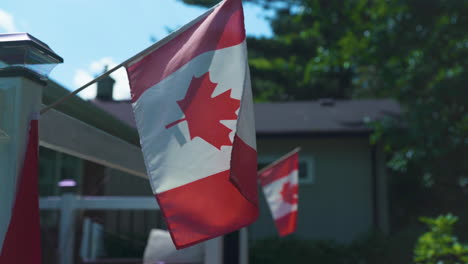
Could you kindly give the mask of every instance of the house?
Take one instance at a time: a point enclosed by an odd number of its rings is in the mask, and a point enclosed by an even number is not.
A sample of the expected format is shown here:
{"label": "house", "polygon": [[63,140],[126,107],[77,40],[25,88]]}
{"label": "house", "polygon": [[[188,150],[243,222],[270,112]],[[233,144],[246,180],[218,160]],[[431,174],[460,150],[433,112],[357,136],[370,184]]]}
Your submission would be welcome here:
{"label": "house", "polygon": [[[259,103],[255,104],[255,113],[259,167],[264,166],[272,162],[297,146],[301,146],[299,170],[299,211],[297,236],[308,239],[322,239],[349,242],[370,231],[378,229],[386,233],[389,229],[388,214],[387,181],[385,171],[385,158],[381,145],[371,145],[369,137],[373,133],[369,123],[390,116],[400,116],[400,107],[394,100],[384,99],[356,100],[342,100],[324,99],[316,101],[303,102]],[[100,83],[97,98],[91,101],[94,105],[116,117],[130,126],[135,127],[130,101],[114,101],[110,94],[104,95],[103,91],[112,92],[112,82]],[[277,235],[274,224],[264,198],[260,190],[261,212],[258,221],[249,227],[250,239],[255,240]],[[110,183],[109,189],[122,189],[122,185]],[[128,191],[132,190],[126,185]]]}
{"label": "house", "polygon": [[[369,137],[373,131],[366,123],[390,116],[400,115],[399,105],[394,100],[354,100],[344,101],[324,99],[318,101],[308,102],[264,103],[255,105],[258,153],[260,164],[268,164],[296,146],[301,146],[299,170],[299,200],[297,236],[308,239],[322,239],[349,242],[367,232],[377,229],[387,233],[389,229],[388,215],[387,180],[385,172],[385,158],[381,145],[371,145]],[[249,228],[251,239],[257,239],[274,235],[274,225],[263,197],[261,194],[262,201],[260,219]]]}

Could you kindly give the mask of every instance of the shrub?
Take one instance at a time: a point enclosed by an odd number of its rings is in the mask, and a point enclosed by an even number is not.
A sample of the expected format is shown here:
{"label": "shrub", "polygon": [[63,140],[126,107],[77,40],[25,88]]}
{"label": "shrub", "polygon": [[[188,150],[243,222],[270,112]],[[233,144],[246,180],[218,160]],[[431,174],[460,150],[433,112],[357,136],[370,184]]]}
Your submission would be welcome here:
{"label": "shrub", "polygon": [[425,233],[419,238],[414,250],[414,262],[418,264],[459,264],[468,263],[468,246],[458,242],[458,238],[453,235],[453,226],[458,221],[457,217],[450,214],[442,215],[434,219],[425,217],[419,219],[428,226],[429,231]]}
{"label": "shrub", "polygon": [[347,264],[386,264],[385,257],[387,245],[387,241],[385,237],[379,234],[371,234],[363,237],[350,244],[342,244],[331,241],[313,241],[300,239],[296,237],[282,238],[270,238],[258,241],[254,243],[250,251],[250,263],[260,264],[293,263]]}

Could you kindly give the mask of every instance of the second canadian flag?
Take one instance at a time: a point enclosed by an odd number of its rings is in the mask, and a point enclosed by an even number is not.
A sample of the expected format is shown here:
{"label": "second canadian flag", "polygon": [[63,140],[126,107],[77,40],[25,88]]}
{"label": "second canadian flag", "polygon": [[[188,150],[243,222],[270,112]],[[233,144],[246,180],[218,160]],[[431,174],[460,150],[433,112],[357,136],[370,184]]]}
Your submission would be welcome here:
{"label": "second canadian flag", "polygon": [[259,177],[264,193],[277,227],[280,236],[284,236],[293,233],[296,229],[298,202],[298,162],[299,158],[298,153],[298,148],[268,167],[259,172]]}

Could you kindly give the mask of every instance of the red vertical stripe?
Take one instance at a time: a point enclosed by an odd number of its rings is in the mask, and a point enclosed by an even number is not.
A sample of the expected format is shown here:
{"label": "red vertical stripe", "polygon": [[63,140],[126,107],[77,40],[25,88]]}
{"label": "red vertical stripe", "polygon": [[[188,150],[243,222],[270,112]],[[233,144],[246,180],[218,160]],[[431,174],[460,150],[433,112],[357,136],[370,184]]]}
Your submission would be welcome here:
{"label": "red vertical stripe", "polygon": [[281,217],[277,219],[275,219],[275,224],[278,230],[280,236],[285,236],[294,232],[295,232],[297,223],[297,211],[294,211]]}
{"label": "red vertical stripe", "polygon": [[257,151],[247,144],[236,134],[234,138],[232,154],[231,159],[231,171],[230,180],[239,190],[246,198],[256,205],[258,204],[257,172]]}
{"label": "red vertical stripe", "polygon": [[21,174],[18,181],[18,186],[12,214],[0,256],[0,263],[5,264],[41,264],[40,222],[39,216],[38,191],[38,120],[31,120],[30,127],[28,145]]}

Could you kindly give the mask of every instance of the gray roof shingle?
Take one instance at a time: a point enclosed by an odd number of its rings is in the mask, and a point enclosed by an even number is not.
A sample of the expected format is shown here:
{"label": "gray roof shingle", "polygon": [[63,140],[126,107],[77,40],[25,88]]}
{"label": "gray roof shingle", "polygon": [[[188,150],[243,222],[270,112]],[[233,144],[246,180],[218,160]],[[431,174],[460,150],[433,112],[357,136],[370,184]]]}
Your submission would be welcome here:
{"label": "gray roof shingle", "polygon": [[345,133],[370,132],[371,130],[365,122],[379,120],[386,116],[399,116],[401,112],[399,104],[395,100],[387,99],[347,100],[323,100],[316,101],[293,102],[271,103],[259,103],[255,105],[256,129],[258,134],[310,133]]}

